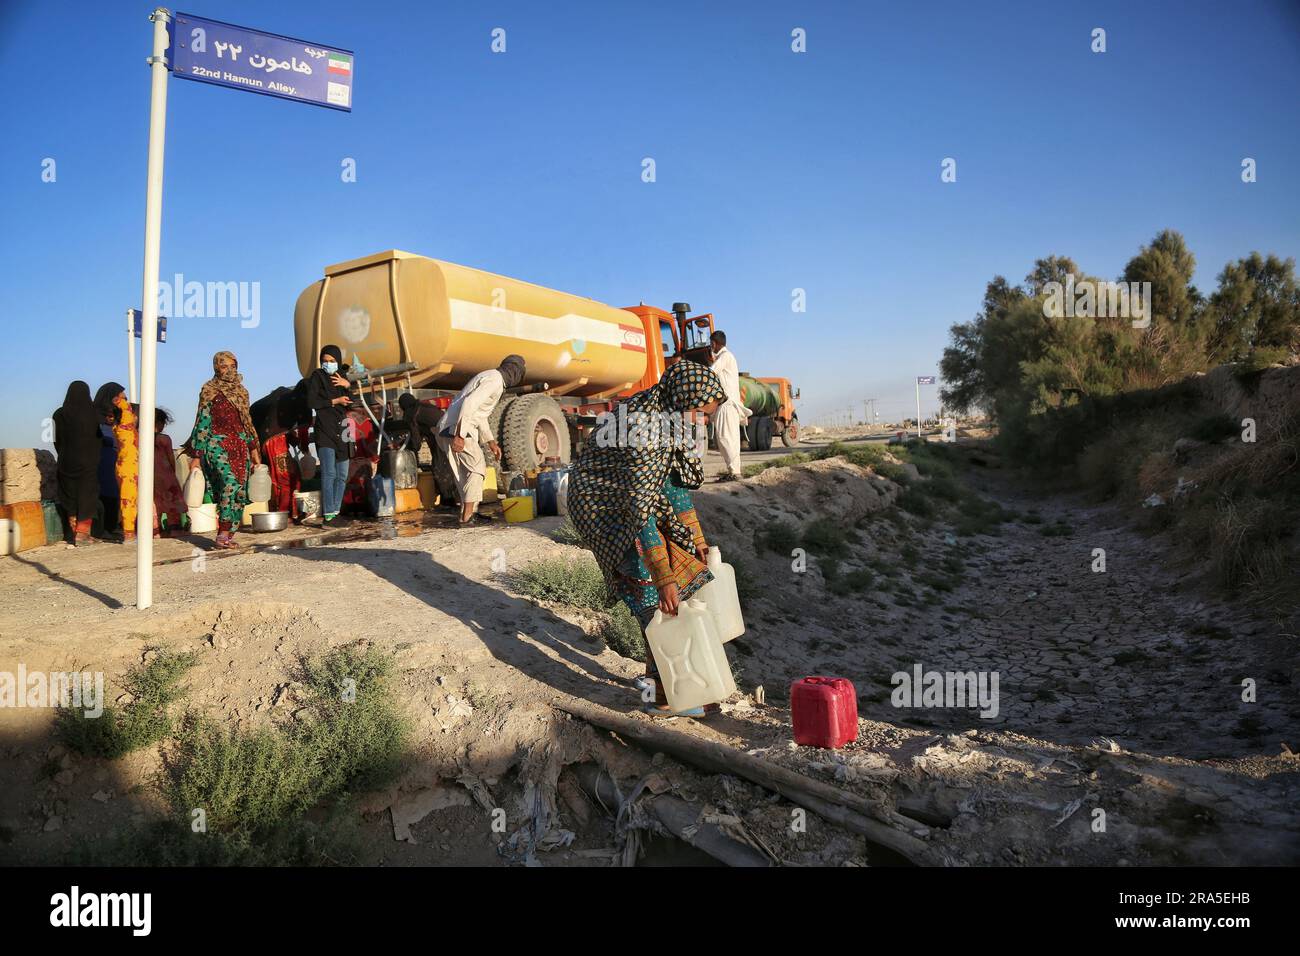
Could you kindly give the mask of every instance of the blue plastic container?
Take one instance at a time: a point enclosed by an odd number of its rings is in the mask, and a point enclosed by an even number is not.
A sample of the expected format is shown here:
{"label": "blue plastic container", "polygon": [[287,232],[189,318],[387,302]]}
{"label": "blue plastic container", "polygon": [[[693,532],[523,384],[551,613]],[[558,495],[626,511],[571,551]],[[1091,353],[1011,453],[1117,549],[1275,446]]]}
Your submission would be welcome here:
{"label": "blue plastic container", "polygon": [[568,466],[542,472],[538,475],[536,483],[537,512],[539,516],[558,516],[558,500],[560,487],[568,482]]}
{"label": "blue plastic container", "polygon": [[377,475],[370,478],[366,483],[367,501],[370,514],[377,517],[393,516],[395,512],[396,490],[393,478]]}

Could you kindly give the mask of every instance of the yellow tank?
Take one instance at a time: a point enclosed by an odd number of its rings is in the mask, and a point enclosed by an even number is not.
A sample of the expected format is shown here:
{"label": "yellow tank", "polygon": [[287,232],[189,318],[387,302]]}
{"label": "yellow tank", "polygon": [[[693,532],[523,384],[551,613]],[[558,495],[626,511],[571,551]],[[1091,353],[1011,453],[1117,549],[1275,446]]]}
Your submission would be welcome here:
{"label": "yellow tank", "polygon": [[519,353],[527,363],[526,383],[547,382],[560,394],[587,397],[627,388],[643,377],[647,361],[645,328],[636,313],[491,273],[395,250],[327,267],[324,276],[299,295],[295,310],[296,353],[304,377],[317,367],[320,347],[336,343],[350,365],[358,356],[367,368],[376,369],[412,362],[418,367],[410,376],[413,387],[460,388],[476,373],[495,367],[506,354]]}

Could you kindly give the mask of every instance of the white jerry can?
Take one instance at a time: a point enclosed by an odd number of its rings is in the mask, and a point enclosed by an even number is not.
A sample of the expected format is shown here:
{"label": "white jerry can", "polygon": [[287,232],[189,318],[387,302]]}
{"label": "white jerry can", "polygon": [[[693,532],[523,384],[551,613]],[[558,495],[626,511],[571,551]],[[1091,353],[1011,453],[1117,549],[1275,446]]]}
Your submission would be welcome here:
{"label": "white jerry can", "polygon": [[720,641],[726,643],[742,635],[746,631],[739,599],[734,568],[723,562],[720,549],[715,545],[710,545],[707,564],[714,579],[697,592],[696,597],[705,603],[713,616]]}
{"label": "white jerry can", "polygon": [[646,630],[646,637],[658,671],[658,677],[672,710],[685,710],[724,700],[737,690],[710,610],[697,596],[679,605],[678,615],[667,618],[658,610]]}
{"label": "white jerry can", "polygon": [[206,490],[205,481],[201,467],[190,471],[185,480],[183,492],[186,504],[189,509],[195,509],[202,505]]}

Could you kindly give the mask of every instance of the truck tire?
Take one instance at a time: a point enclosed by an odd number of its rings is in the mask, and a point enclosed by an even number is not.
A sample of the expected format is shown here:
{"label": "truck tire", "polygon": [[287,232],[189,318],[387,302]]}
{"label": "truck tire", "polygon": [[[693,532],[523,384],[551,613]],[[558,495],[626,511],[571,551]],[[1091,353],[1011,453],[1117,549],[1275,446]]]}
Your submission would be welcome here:
{"label": "truck tire", "polygon": [[750,451],[765,451],[770,450],[773,437],[773,420],[768,416],[762,416],[756,415],[751,417],[749,422],[745,429]]}
{"label": "truck tire", "polygon": [[782,441],[785,447],[793,447],[798,444],[798,422],[797,417],[792,417],[781,434]]}
{"label": "truck tire", "polygon": [[569,464],[571,457],[569,424],[558,402],[544,394],[518,396],[505,411],[502,420],[500,442],[505,470],[522,472],[540,468],[547,457],[558,457],[562,464]]}

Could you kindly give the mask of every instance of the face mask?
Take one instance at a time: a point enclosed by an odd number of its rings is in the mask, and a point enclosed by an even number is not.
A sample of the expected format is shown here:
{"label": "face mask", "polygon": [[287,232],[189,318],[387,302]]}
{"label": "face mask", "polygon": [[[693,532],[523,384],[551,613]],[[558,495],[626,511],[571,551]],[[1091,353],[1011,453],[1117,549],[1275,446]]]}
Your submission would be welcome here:
{"label": "face mask", "polygon": [[337,372],[339,366],[338,366],[337,362],[331,361],[322,362],[322,367],[330,376]]}
{"label": "face mask", "polygon": [[227,382],[234,381],[238,375],[237,368],[231,367],[222,370],[219,375],[222,380]]}

